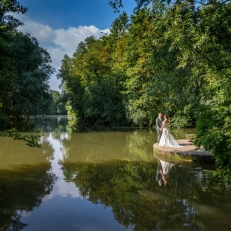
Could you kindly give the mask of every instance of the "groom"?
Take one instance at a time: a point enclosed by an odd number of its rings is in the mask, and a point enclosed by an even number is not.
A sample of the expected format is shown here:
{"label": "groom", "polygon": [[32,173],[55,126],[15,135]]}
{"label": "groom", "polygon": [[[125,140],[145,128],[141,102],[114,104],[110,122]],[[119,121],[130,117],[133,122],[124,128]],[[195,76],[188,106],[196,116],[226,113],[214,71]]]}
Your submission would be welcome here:
{"label": "groom", "polygon": [[159,142],[162,134],[162,130],[161,132],[160,129],[162,126],[162,113],[158,113],[158,118],[156,118],[156,124],[157,138],[158,144]]}

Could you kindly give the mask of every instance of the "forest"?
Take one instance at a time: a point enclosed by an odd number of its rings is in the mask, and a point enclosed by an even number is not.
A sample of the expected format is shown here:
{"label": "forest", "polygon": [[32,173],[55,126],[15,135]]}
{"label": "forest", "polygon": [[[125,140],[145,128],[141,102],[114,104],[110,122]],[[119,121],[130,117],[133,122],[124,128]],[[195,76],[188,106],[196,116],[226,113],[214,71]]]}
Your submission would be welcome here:
{"label": "forest", "polygon": [[[58,76],[62,81],[62,89],[67,98],[67,108],[68,114],[76,117],[79,123],[88,126],[96,125],[115,126],[128,126],[132,125],[145,126],[153,126],[158,112],[166,113],[170,116],[173,127],[196,127],[196,145],[202,145],[214,154],[217,166],[222,166],[221,174],[225,172],[230,172],[231,166],[231,61],[231,1],[214,0],[204,1],[176,1],[136,0],[137,6],[129,17],[124,11],[113,23],[108,34],[104,34],[99,38],[89,37],[79,44],[72,57],[64,56]],[[116,11],[122,10],[122,0],[109,1]]]}
{"label": "forest", "polygon": [[61,67],[56,76],[62,81],[61,92],[51,91],[48,80],[55,71],[51,64],[51,59],[49,53],[39,45],[37,39],[28,34],[24,34],[17,31],[17,27],[23,23],[8,13],[26,13],[27,9],[19,4],[16,0],[5,0],[0,2],[0,125],[2,129],[22,119],[28,119],[29,115],[44,114],[66,114],[76,118],[79,125],[88,126],[153,126],[158,112],[167,113],[171,119],[172,127],[196,127],[196,142],[198,146],[202,144],[214,154],[218,170],[221,166],[220,174],[231,173],[231,42],[231,2],[227,0],[212,0],[200,1],[186,0],[182,1],[146,0],[136,0],[137,6],[134,10],[132,16],[122,11],[123,0],[114,0],[109,2],[116,12],[121,11],[120,16],[112,23],[109,34],[102,34],[101,38],[89,37],[79,44],[72,57],[65,55]]}

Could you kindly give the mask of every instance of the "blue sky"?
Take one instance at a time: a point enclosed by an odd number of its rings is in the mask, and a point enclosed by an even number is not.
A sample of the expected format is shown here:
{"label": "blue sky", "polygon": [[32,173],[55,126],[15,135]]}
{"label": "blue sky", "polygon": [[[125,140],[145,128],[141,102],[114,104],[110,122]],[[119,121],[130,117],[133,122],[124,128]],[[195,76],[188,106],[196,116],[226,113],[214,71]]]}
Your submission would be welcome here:
{"label": "blue sky", "polygon": [[[79,42],[83,41],[87,37],[92,35],[96,37],[100,36],[101,32],[108,32],[112,23],[119,14],[114,12],[111,6],[108,4],[109,0],[18,0],[20,4],[28,8],[28,11],[26,15],[18,15],[17,17],[23,21],[25,25],[19,28],[19,30],[25,33],[29,33],[33,36],[37,38],[41,46],[47,49],[50,54],[53,61],[53,66],[57,69],[59,69],[64,54],[72,56]],[[135,6],[135,0],[124,0],[124,7],[121,11],[126,11],[130,15]],[[58,90],[59,81],[57,80],[55,75],[53,75],[50,80],[51,90]]]}

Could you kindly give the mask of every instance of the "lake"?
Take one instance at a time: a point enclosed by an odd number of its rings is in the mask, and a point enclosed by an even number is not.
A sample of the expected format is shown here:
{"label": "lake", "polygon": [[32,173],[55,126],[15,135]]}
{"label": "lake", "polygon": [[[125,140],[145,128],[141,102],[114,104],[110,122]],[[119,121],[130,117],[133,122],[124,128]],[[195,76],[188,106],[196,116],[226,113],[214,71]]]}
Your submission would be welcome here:
{"label": "lake", "polygon": [[[84,231],[109,231],[132,230],[147,231],[155,230],[159,231],[166,230],[192,230],[196,231],[207,230],[231,230],[231,192],[224,188],[222,182],[215,182],[211,180],[211,175],[214,169],[214,165],[208,164],[172,161],[153,155],[153,145],[156,141],[156,131],[152,129],[130,128],[83,129],[75,132],[73,128],[73,123],[66,118],[58,117],[50,118],[33,118],[34,126],[24,132],[41,135],[42,148],[30,148],[22,141],[14,141],[10,138],[0,137],[0,230],[55,231],[73,230]],[[185,133],[190,131],[173,131],[175,138],[183,138]],[[159,172],[161,168],[166,170],[165,182],[160,176]]]}

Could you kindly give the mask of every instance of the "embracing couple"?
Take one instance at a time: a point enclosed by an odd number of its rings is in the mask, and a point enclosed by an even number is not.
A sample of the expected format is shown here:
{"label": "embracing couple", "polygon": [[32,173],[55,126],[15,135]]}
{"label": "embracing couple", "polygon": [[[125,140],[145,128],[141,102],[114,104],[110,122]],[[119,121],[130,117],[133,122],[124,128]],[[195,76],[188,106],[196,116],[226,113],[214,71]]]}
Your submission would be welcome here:
{"label": "embracing couple", "polygon": [[169,119],[167,115],[165,113],[164,117],[164,121],[162,118],[162,113],[159,113],[157,118],[156,119],[156,125],[157,135],[157,139],[159,146],[171,147],[176,148],[181,148],[182,146],[178,144],[176,140],[173,137],[170,132],[168,127],[170,123],[169,124]]}

